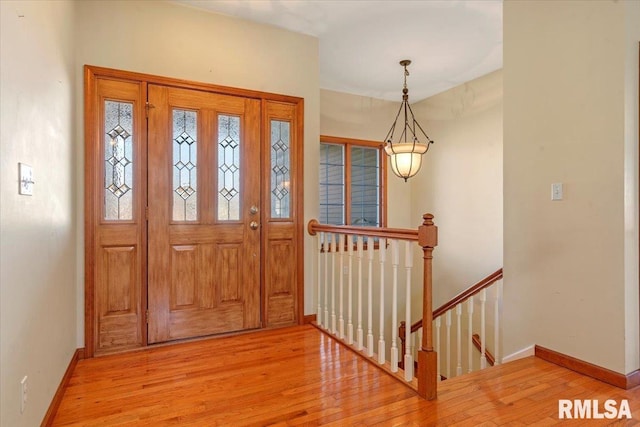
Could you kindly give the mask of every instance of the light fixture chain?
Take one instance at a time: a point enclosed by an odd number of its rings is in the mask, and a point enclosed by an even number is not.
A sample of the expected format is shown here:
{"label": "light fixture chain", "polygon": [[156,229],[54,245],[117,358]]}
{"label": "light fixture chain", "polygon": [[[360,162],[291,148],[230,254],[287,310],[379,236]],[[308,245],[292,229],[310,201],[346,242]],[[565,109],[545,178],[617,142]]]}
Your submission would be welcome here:
{"label": "light fixture chain", "polygon": [[404,82],[403,89],[407,89],[408,91],[407,80],[408,75],[409,77],[409,72],[406,65],[404,67],[405,72],[404,73]]}

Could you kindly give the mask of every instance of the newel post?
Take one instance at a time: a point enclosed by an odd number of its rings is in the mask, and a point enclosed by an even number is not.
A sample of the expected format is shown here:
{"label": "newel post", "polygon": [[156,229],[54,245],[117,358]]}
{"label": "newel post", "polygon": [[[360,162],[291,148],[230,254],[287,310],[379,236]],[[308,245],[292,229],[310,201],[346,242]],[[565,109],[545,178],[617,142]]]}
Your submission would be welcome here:
{"label": "newel post", "polygon": [[437,396],[437,355],[433,348],[433,318],[432,295],[432,257],[433,250],[437,245],[437,228],[434,224],[432,214],[427,213],[423,215],[423,224],[419,227],[418,234],[418,242],[423,250],[423,261],[424,265],[423,280],[423,307],[422,320],[423,334],[421,343],[421,347],[418,353],[418,392],[420,396],[428,400],[434,400]]}

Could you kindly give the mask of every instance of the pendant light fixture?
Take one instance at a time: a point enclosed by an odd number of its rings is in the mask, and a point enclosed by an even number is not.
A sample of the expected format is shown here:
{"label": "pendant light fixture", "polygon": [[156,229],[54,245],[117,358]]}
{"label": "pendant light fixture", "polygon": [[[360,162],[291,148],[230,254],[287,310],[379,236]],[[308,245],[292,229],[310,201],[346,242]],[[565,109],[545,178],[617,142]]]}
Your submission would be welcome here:
{"label": "pendant light fixture", "polygon": [[[407,181],[407,179],[415,175],[420,169],[422,161],[422,155],[428,151],[429,147],[434,141],[430,139],[415,118],[408,101],[408,96],[407,77],[409,74],[407,67],[412,62],[409,60],[403,60],[399,62],[404,69],[404,80],[402,101],[397,115],[385,139],[385,153],[390,156],[391,166],[393,173]],[[393,141],[396,134],[397,136],[396,142]]]}

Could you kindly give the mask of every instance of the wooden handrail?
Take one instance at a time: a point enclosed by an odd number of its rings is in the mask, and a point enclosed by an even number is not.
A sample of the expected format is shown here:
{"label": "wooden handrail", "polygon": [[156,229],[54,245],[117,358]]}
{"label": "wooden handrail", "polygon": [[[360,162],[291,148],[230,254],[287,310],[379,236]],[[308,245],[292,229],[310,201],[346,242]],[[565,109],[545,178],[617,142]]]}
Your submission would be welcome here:
{"label": "wooden handrail", "polygon": [[[433,320],[441,316],[449,310],[453,308],[458,304],[468,298],[477,294],[482,290],[490,286],[497,281],[503,278],[503,271],[501,267],[500,269],[480,281],[457,295],[433,311]],[[422,326],[422,320],[419,320],[411,325],[411,333],[417,332]]]}
{"label": "wooden handrail", "polygon": [[[473,334],[472,337],[472,341],[475,348],[479,351],[481,351],[482,344],[480,340],[479,334]],[[485,355],[487,362],[490,366],[494,366],[495,362],[495,358],[491,352],[485,348]]]}
{"label": "wooden handrail", "polygon": [[[468,298],[477,294],[482,290],[490,286],[497,281],[503,278],[503,270],[501,267],[500,269],[481,280],[457,295],[456,296],[433,311],[433,315],[432,320],[443,315],[443,314]],[[405,339],[406,329],[406,323],[402,321],[398,329],[398,335],[400,339],[400,345],[402,354],[404,354],[406,347]],[[411,325],[411,333],[416,333],[423,325],[421,319]],[[403,362],[399,361],[399,367],[404,370]],[[488,350],[485,354],[489,361],[489,354]]]}
{"label": "wooden handrail", "polygon": [[418,230],[414,229],[405,229],[389,228],[371,227],[349,226],[339,226],[319,223],[315,218],[309,221],[307,228],[308,233],[313,236],[320,232],[326,232],[343,234],[348,235],[359,235],[392,239],[396,239],[412,241],[418,242]]}
{"label": "wooden handrail", "polygon": [[497,281],[503,278],[503,271],[501,267],[500,269],[480,281],[471,287],[457,295],[449,301],[442,305],[434,311],[434,319],[442,315],[447,311],[453,308],[461,302],[472,296],[474,296],[482,290],[490,286]]}

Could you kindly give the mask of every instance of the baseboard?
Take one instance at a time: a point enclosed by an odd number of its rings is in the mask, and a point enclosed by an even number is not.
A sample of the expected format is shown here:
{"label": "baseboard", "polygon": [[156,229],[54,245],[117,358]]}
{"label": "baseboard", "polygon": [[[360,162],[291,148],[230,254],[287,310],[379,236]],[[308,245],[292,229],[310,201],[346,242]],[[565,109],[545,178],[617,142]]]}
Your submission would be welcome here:
{"label": "baseboard", "polygon": [[590,377],[623,389],[629,389],[640,385],[640,369],[626,375],[595,365],[567,355],[536,345],[535,348],[535,356],[547,361]]}
{"label": "baseboard", "polygon": [[626,375],[626,381],[627,379],[626,388],[627,390],[633,388],[634,388],[640,385],[640,370],[636,370]]}
{"label": "baseboard", "polygon": [[317,315],[315,314],[311,314],[309,315],[305,315],[304,318],[303,323],[305,324],[309,324],[316,321],[317,319]]}
{"label": "baseboard", "polygon": [[506,356],[502,358],[501,364],[508,363],[520,359],[536,355],[533,343],[532,345]]}
{"label": "baseboard", "polygon": [[52,423],[62,399],[65,390],[76,366],[79,360],[84,359],[84,348],[78,348],[74,353],[52,400],[41,424],[41,427],[50,426]]}

